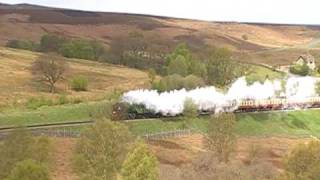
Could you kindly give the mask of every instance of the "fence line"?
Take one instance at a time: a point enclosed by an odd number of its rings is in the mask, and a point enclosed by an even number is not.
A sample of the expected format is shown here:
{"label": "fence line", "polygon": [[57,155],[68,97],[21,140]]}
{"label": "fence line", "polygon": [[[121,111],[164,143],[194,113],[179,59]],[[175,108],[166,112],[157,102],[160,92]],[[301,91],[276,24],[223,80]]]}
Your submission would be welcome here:
{"label": "fence line", "polygon": [[187,136],[195,133],[195,130],[191,129],[181,129],[183,130],[178,130],[165,132],[157,133],[148,134],[141,136],[148,140],[149,139],[166,139],[170,138],[175,137]]}
{"label": "fence line", "polygon": [[[54,130],[50,129],[34,129],[32,130],[27,130],[30,131],[32,135],[37,136],[47,136],[52,137],[71,138],[79,138],[82,132],[68,129],[58,129]],[[152,133],[147,134],[140,136],[147,140],[154,139],[166,139],[174,137],[178,137],[191,135],[197,132],[196,130],[192,129],[179,129],[181,130],[167,131],[168,132]],[[0,133],[0,140],[6,137],[9,132],[4,132],[6,133]]]}

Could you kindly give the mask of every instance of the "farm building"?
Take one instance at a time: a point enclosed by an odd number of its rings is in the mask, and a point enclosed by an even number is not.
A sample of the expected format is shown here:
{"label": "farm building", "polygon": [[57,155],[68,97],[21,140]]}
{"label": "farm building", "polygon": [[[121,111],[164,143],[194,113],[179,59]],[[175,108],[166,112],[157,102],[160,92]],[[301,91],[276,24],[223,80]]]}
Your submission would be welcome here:
{"label": "farm building", "polygon": [[297,59],[295,63],[299,65],[307,64],[308,66],[311,70],[315,70],[316,66],[315,59],[311,54],[306,54],[304,55],[300,55],[298,59]]}

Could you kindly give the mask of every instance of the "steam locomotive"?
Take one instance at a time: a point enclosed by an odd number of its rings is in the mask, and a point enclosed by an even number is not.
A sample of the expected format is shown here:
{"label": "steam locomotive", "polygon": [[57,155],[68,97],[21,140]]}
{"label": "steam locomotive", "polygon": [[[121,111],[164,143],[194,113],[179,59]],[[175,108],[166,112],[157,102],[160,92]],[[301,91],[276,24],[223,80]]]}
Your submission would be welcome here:
{"label": "steam locomotive", "polygon": [[[219,111],[232,111],[236,113],[245,112],[252,112],[271,111],[282,110],[299,109],[316,108],[320,108],[320,97],[310,97],[312,98],[298,99],[274,98],[261,100],[247,99],[239,101],[240,102],[233,101],[221,107],[219,107]],[[148,109],[142,104],[136,104],[132,105],[125,103],[117,103],[113,105],[112,114],[112,120],[126,120],[137,119],[156,118],[165,117],[161,113],[157,113],[153,111]],[[207,115],[215,113],[217,110],[217,108],[213,108],[205,111],[198,111],[199,115]]]}

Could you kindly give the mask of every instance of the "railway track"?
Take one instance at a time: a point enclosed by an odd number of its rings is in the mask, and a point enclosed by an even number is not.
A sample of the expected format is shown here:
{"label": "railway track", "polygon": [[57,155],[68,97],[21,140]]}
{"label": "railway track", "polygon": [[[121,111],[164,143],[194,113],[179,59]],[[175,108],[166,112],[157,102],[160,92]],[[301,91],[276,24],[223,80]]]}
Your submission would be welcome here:
{"label": "railway track", "polygon": [[69,127],[72,127],[86,125],[92,124],[95,122],[92,120],[88,120],[86,121],[81,121],[63,122],[50,123],[42,124],[36,124],[21,126],[14,126],[0,127],[0,133],[3,133],[12,131],[18,129],[22,127],[28,130],[46,129],[51,128]]}
{"label": "railway track", "polygon": [[[34,124],[22,126],[12,126],[0,127],[0,133],[4,133],[12,131],[18,129],[22,127],[28,130],[37,130],[53,128],[72,127],[88,125],[92,124],[95,122],[92,120],[89,120],[85,121],[78,121],[64,122],[60,122],[41,124]],[[306,110],[304,109],[289,109],[285,110],[281,110],[265,111],[242,112],[236,112],[234,113],[240,114],[244,114],[244,113],[248,114],[263,113],[267,113],[274,112],[272,113],[281,112],[283,113],[288,112],[302,110]],[[150,118],[138,119],[124,120],[121,122],[131,122],[148,121],[152,121],[162,119],[166,119],[175,118],[170,116],[165,117],[166,116],[159,118]],[[308,110],[319,110],[320,108],[308,108]],[[211,114],[201,114],[201,116],[208,116]]]}

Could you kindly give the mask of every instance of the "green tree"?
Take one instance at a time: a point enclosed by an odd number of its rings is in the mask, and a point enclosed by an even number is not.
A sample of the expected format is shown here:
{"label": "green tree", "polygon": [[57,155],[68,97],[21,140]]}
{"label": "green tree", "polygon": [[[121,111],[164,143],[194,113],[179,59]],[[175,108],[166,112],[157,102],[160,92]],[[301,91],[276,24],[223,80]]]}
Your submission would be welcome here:
{"label": "green tree", "polygon": [[194,99],[188,98],[184,101],[184,104],[183,113],[184,119],[183,117],[185,125],[183,126],[188,127],[192,126],[191,125],[192,120],[196,119],[198,114],[198,109],[193,100]]}
{"label": "green tree", "polygon": [[12,170],[8,178],[5,179],[8,180],[49,180],[51,179],[49,175],[49,173],[46,167],[46,166],[43,165],[33,160],[28,159],[20,162],[16,164],[15,168]]}
{"label": "green tree", "polygon": [[185,61],[189,63],[192,59],[192,55],[190,51],[188,49],[186,44],[185,43],[182,43],[178,44],[173,52],[166,57],[166,64],[164,65],[168,66],[171,62],[172,61],[176,59],[180,56],[184,57]]}
{"label": "green tree", "polygon": [[237,75],[237,71],[235,63],[231,60],[231,53],[228,49],[224,48],[217,48],[213,50],[207,66],[208,81],[210,84],[222,87],[231,83],[233,79],[235,79]]}
{"label": "green tree", "polygon": [[289,70],[291,72],[289,73],[296,74],[302,76],[306,76],[310,73],[310,69],[306,63],[303,63],[303,65],[296,64],[291,66]]}
{"label": "green tree", "polygon": [[71,58],[87,59],[92,60],[96,60],[95,58],[96,55],[95,50],[91,43],[91,42],[85,40],[79,39],[75,39],[63,44],[59,50],[59,51],[64,57]]}
{"label": "green tree", "polygon": [[117,174],[121,171],[121,166],[125,158],[128,149],[128,145],[131,140],[130,134],[126,126],[120,123],[112,122],[109,120],[99,120],[91,127],[81,134],[76,146],[74,161],[74,166],[75,170],[81,178],[100,179],[115,179]]}
{"label": "green tree", "polygon": [[184,105],[183,114],[185,117],[193,119],[197,117],[198,113],[197,112],[197,107],[194,102],[191,98],[187,98],[184,102]]}
{"label": "green tree", "polygon": [[97,60],[96,61],[101,59],[106,53],[106,51],[104,47],[101,42],[100,42],[96,40],[92,41],[91,40],[90,44],[93,50],[93,60]]}
{"label": "green tree", "polygon": [[216,154],[220,162],[228,162],[231,154],[235,151],[236,145],[235,124],[236,124],[235,115],[232,113],[220,113],[222,114],[215,115],[210,119],[208,129],[208,134],[206,140],[206,145],[209,151],[210,151]]}
{"label": "green tree", "polygon": [[284,166],[284,172],[280,175],[279,179],[284,180],[314,180],[319,179],[320,175],[320,141],[318,140],[313,140],[306,144],[300,144],[298,145],[285,157],[283,162]]}
{"label": "green tree", "polygon": [[49,85],[50,92],[53,93],[55,92],[55,84],[59,81],[63,79],[64,79],[64,75],[65,75],[69,68],[68,64],[65,60],[65,59],[58,56],[54,54],[44,54],[46,55],[42,55],[35,60],[32,65],[31,70],[33,75],[37,80],[45,82]]}
{"label": "green tree", "polygon": [[185,88],[189,90],[192,89],[199,87],[201,87],[205,85],[205,83],[201,78],[194,75],[187,75],[189,76],[185,77],[183,81],[184,81],[183,86]]}
{"label": "green tree", "polygon": [[15,167],[16,163],[20,162],[27,159],[31,159],[39,163],[43,163],[44,164],[48,162],[48,158],[50,151],[50,143],[48,139],[44,137],[36,138],[32,137],[30,133],[23,129],[18,129],[8,135],[0,145],[0,179],[3,179],[8,176],[12,169]]}
{"label": "green tree", "polygon": [[158,179],[159,174],[158,163],[156,158],[148,148],[146,144],[142,141],[138,141],[134,146],[134,147],[128,154],[126,159],[123,164],[122,171],[122,176],[123,180],[154,180]]}
{"label": "green tree", "polygon": [[168,75],[177,74],[181,75],[182,76],[186,76],[188,73],[188,65],[185,58],[181,55],[180,55],[175,59],[171,60],[168,66]]}
{"label": "green tree", "polygon": [[42,36],[40,42],[40,50],[44,52],[58,52],[61,46],[67,41],[64,37],[53,34],[46,34]]}
{"label": "green tree", "polygon": [[206,65],[198,60],[199,61],[193,60],[192,60],[190,64],[190,74],[192,74],[196,76],[200,77],[204,80],[207,80],[207,69]]}

